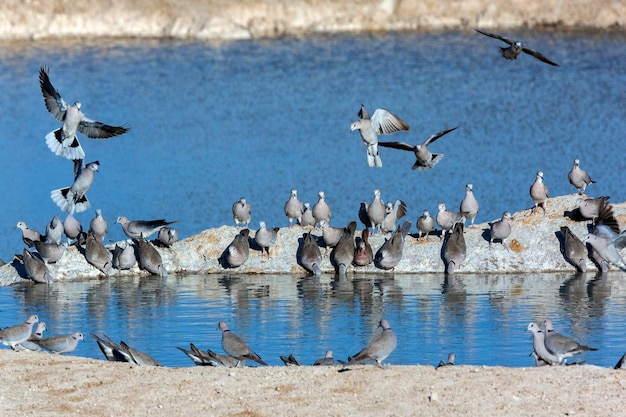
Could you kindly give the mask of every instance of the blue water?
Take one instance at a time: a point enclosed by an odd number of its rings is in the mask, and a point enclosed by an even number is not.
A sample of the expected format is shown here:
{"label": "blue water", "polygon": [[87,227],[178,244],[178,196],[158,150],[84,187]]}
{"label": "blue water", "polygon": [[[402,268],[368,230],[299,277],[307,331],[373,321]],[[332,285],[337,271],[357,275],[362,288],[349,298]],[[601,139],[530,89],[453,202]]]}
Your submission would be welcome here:
{"label": "blue water", "polygon": [[[531,206],[528,188],[541,169],[553,196],[574,192],[566,177],[575,157],[597,182],[587,190],[591,196],[608,195],[616,202],[626,201],[626,139],[626,38],[624,34],[585,32],[574,33],[521,31],[514,34],[561,65],[556,69],[525,55],[511,63],[498,56],[499,42],[474,33],[396,34],[373,36],[342,35],[215,44],[164,40],[116,40],[0,43],[0,86],[6,105],[0,116],[0,131],[6,145],[0,155],[0,186],[5,194],[0,211],[0,259],[9,260],[24,247],[15,224],[20,220],[41,231],[54,215],[64,216],[49,198],[50,190],[72,184],[72,163],[49,152],[43,137],[59,125],[45,110],[38,82],[39,66],[50,66],[50,79],[68,102],[80,100],[87,116],[111,124],[129,124],[133,129],[122,137],[99,141],[80,137],[88,161],[99,160],[102,166],[88,195],[93,209],[76,216],[87,226],[97,207],[111,223],[121,214],[133,219],[176,219],[181,238],[232,222],[231,204],[244,195],[253,205],[252,228],[264,219],[270,227],[288,225],[282,209],[291,188],[298,188],[300,199],[314,204],[321,189],[333,209],[332,225],[343,225],[355,218],[361,200],[371,200],[375,188],[381,189],[384,200],[404,199],[408,207],[408,219],[414,222],[425,208],[435,213],[438,201],[457,207],[470,181],[481,206],[479,223]],[[444,291],[442,276],[402,276],[390,281],[372,276],[341,283],[298,280],[287,276],[235,277],[169,277],[165,281],[117,279],[0,290],[0,326],[9,325],[34,312],[49,324],[49,333],[101,331],[152,353],[167,365],[185,366],[191,363],[174,348],[192,343],[219,351],[218,321],[225,318],[236,332],[249,336],[260,355],[276,365],[278,355],[292,352],[308,363],[332,348],[340,358],[356,352],[371,335],[381,315],[388,317],[402,339],[391,363],[436,363],[454,350],[460,363],[530,365],[527,323],[550,313],[558,329],[602,350],[588,356],[589,362],[610,366],[623,351],[624,291],[595,294],[604,283],[578,286],[574,298],[557,284],[565,280],[561,275],[542,277],[542,288],[530,284],[537,276],[464,277],[464,285],[482,282],[481,291]],[[370,111],[385,106],[410,124],[411,129],[382,139],[416,143],[441,130],[459,125],[459,129],[429,147],[447,156],[431,172],[412,172],[412,154],[382,148],[383,169],[369,168],[359,135],[348,131],[362,102]],[[78,355],[100,357],[91,339],[76,351]],[[112,223],[107,240],[123,239],[120,227]]]}

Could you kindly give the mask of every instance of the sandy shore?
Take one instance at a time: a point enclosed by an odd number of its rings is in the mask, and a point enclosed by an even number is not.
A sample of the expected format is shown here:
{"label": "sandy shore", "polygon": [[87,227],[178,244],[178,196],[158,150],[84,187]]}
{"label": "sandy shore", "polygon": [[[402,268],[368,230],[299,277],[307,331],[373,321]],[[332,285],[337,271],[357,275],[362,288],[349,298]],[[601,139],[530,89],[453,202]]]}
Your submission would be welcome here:
{"label": "sandy shore", "polygon": [[372,32],[402,30],[447,30],[451,29],[533,27],[586,28],[601,29],[626,27],[626,2],[611,0],[578,0],[572,3],[559,0],[519,0],[508,2],[496,2],[484,0],[451,1],[429,0],[197,0],[84,0],[78,3],[61,0],[4,0],[0,23],[0,39],[32,39],[78,37],[163,37],[208,40],[228,40],[343,32]]}
{"label": "sandy shore", "polygon": [[339,372],[337,367],[280,367],[229,369],[202,367],[180,368],[146,368],[77,357],[15,352],[2,349],[0,353],[0,413],[4,415],[73,416],[162,416],[471,416],[612,416],[625,415],[623,393],[626,386],[626,372],[588,365],[564,367],[518,368],[459,366],[436,369],[431,366],[392,366],[384,370],[371,366],[359,366],[348,372]]}

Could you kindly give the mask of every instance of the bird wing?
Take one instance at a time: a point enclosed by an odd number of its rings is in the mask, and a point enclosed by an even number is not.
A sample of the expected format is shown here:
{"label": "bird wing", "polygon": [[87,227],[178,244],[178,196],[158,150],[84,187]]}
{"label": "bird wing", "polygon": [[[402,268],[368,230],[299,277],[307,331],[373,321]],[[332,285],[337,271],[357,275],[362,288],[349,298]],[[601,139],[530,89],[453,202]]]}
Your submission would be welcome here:
{"label": "bird wing", "polygon": [[391,113],[385,109],[377,109],[374,113],[371,118],[371,123],[374,130],[379,134],[388,134],[403,130],[409,130],[409,125],[398,117]]}
{"label": "bird wing", "polygon": [[86,136],[90,138],[102,139],[120,135],[125,133],[131,129],[124,126],[112,126],[96,121],[87,118],[83,118],[78,126],[78,130]]}
{"label": "bird wing", "polygon": [[513,45],[514,42],[506,38],[499,35],[487,32],[482,31],[478,29],[475,29],[475,31],[477,31],[479,33],[492,38],[498,39],[510,45]]}
{"label": "bird wing", "polygon": [[48,69],[43,66],[40,69],[39,77],[41,90],[44,97],[45,105],[47,109],[52,115],[53,117],[59,121],[63,121],[68,105],[63,99],[58,91],[51,83],[48,76]]}
{"label": "bird wing", "polygon": [[525,53],[530,55],[550,65],[555,66],[560,66],[540,53],[534,50],[527,47],[523,47],[522,51]]}
{"label": "bird wing", "polygon": [[393,148],[407,151],[411,151],[414,152],[415,150],[415,146],[402,142],[378,142],[378,146]]}
{"label": "bird wing", "polygon": [[370,119],[369,113],[368,113],[363,104],[362,104],[360,109],[358,113],[358,117],[361,119]]}
{"label": "bird wing", "polygon": [[453,128],[441,131],[429,137],[423,144],[423,146],[427,146],[432,143],[434,142],[441,137],[457,129],[458,129],[459,126]]}

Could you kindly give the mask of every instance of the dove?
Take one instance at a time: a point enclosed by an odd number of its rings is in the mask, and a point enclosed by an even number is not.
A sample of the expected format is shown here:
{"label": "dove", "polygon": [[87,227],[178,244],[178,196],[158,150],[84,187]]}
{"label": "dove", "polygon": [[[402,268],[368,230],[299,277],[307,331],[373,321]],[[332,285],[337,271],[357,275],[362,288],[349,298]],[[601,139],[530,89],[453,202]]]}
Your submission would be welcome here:
{"label": "dove", "polygon": [[322,235],[325,246],[325,251],[324,255],[326,256],[329,249],[334,248],[341,238],[344,232],[344,228],[335,227],[331,226],[324,220],[320,221],[320,226],[322,230]]}
{"label": "dove", "polygon": [[120,345],[131,358],[134,363],[140,366],[162,366],[156,359],[149,355],[143,352],[129,346],[124,341],[120,341]]}
{"label": "dove", "polygon": [[193,343],[190,343],[190,349],[186,349],[179,347],[176,348],[184,353],[193,361],[196,366],[213,366],[209,360],[209,357],[207,353],[203,352],[196,347]]}
{"label": "dove", "polygon": [[585,351],[593,351],[598,350],[578,343],[560,334],[554,330],[553,324],[551,319],[545,319],[542,324],[542,331],[544,331],[545,335],[544,343],[546,348],[554,355],[558,357],[560,363],[564,363],[568,358]]}
{"label": "dove", "polygon": [[137,260],[140,268],[149,272],[150,274],[164,277],[167,276],[167,272],[163,263],[162,257],[156,248],[142,236],[137,240]]}
{"label": "dove", "polygon": [[618,251],[618,248],[623,248],[626,244],[626,230],[619,234],[615,233],[611,229],[604,225],[598,225],[596,229],[599,234],[586,234],[583,238],[583,243],[589,243],[601,258],[616,266],[626,272],[626,263]]}
{"label": "dove", "polygon": [[322,256],[318,244],[311,232],[303,234],[303,240],[298,253],[297,256],[299,263],[302,267],[316,276],[320,276],[321,274],[320,266],[322,261]]}
{"label": "dove", "polygon": [[126,270],[132,268],[137,262],[137,260],[135,252],[136,248],[132,241],[122,241],[115,244],[115,247],[112,253],[113,255],[112,263],[113,267],[119,270]]}
{"label": "dove", "polygon": [[358,217],[362,224],[368,229],[372,227],[372,225],[367,212],[369,205],[366,201],[361,201],[358,213]]}
{"label": "dove", "polygon": [[455,223],[453,232],[447,236],[446,240],[444,243],[443,256],[445,264],[445,272],[448,274],[454,274],[455,271],[465,259],[466,255],[466,243],[464,238],[463,223]]}
{"label": "dove", "polygon": [[404,130],[409,130],[409,125],[396,116],[385,109],[380,108],[375,110],[371,117],[371,119],[363,104],[358,113],[359,120],[351,123],[350,131],[359,130],[363,143],[367,149],[367,156],[368,166],[373,167],[382,167],[382,161],[379,154],[378,147],[378,135],[384,134],[388,134]]}
{"label": "dove", "polygon": [[397,200],[393,203],[388,201],[385,206],[385,214],[384,219],[381,226],[381,231],[384,233],[392,233],[396,228],[396,221],[402,218],[406,213],[406,204],[401,200]]}
{"label": "dove", "polygon": [[286,366],[302,366],[302,364],[292,355],[294,354],[289,354],[289,356],[282,356],[284,355],[279,356],[281,360],[284,364]]}
{"label": "dove", "polygon": [[343,234],[331,253],[330,260],[339,275],[345,275],[348,267],[353,263],[355,250],[355,245],[354,236],[357,224],[356,221],[351,221],[346,228],[344,228]]}
{"label": "dove", "polygon": [[237,227],[241,224],[248,228],[250,222],[251,216],[251,206],[249,202],[244,198],[246,197],[242,197],[232,205],[232,211],[234,222]]}
{"label": "dove", "polygon": [[85,250],[85,257],[87,262],[108,276],[113,266],[112,262],[113,258],[112,254],[92,232],[87,234]]}
{"label": "dove", "polygon": [[38,316],[36,315],[32,315],[23,323],[5,328],[0,331],[0,343],[11,347],[14,351],[16,346],[29,339],[31,335],[33,329],[33,325],[39,321]]}
{"label": "dove", "polygon": [[179,240],[178,230],[171,228],[166,226],[159,230],[157,237],[158,242],[162,245],[169,248],[172,245]]}
{"label": "dove", "polygon": [[418,235],[418,240],[423,236],[427,236],[434,228],[435,221],[430,215],[429,210],[424,210],[422,215],[417,219]]}
{"label": "dove", "polygon": [[301,224],[301,219],[304,211],[304,207],[302,202],[298,198],[297,194],[297,190],[295,188],[290,190],[290,197],[285,203],[284,208],[284,212],[288,219],[289,223],[289,227],[292,227],[294,220],[297,224]]}
{"label": "dove", "polygon": [[578,194],[583,194],[586,190],[586,188],[589,184],[596,183],[596,181],[592,180],[588,173],[579,166],[580,162],[579,159],[575,159],[572,168],[568,174],[568,179],[571,185],[573,185],[576,189]]}
{"label": "dove", "polygon": [[382,332],[373,337],[369,344],[356,354],[348,359],[348,365],[356,364],[363,361],[370,360],[376,361],[377,365],[383,369],[383,361],[394,351],[397,346],[397,338],[391,327],[386,319],[381,319],[378,326],[382,328]]}
{"label": "dove", "polygon": [[261,247],[261,257],[267,252],[267,258],[270,259],[270,249],[276,242],[278,234],[280,228],[278,227],[267,229],[265,221],[259,221],[259,230],[255,234],[255,240],[257,244]]}
{"label": "dove", "polygon": [[462,213],[459,213],[447,210],[445,203],[441,202],[438,205],[438,212],[436,218],[436,223],[441,227],[442,231],[442,238],[445,234],[445,233],[452,229],[457,222],[462,222],[464,218]]}
{"label": "dove", "polygon": [[384,202],[380,199],[381,193],[379,189],[374,189],[374,197],[371,203],[367,207],[367,215],[372,228],[376,231],[381,232],[381,227],[385,217],[385,206]]}
{"label": "dove", "polygon": [[505,239],[511,234],[512,229],[510,221],[512,217],[510,212],[505,211],[500,219],[494,222],[490,223],[490,234],[489,247],[492,248],[492,243],[496,240],[500,240],[503,246],[509,251],[509,246],[505,243]]}
{"label": "dove", "polygon": [[48,338],[44,338],[35,341],[39,346],[55,354],[72,353],[76,348],[79,340],[84,340],[82,333],[78,332],[73,333],[69,335],[54,336]]}
{"label": "dove", "polygon": [[91,332],[91,336],[95,339],[98,346],[108,361],[119,362],[126,362],[133,363],[133,360],[128,352],[126,352],[124,348],[112,340],[104,333],[101,337]]}
{"label": "dove", "polygon": [[312,214],[315,220],[316,224],[320,224],[321,221],[329,222],[332,216],[332,212],[330,206],[326,203],[325,199],[325,195],[324,191],[318,191],[318,202],[314,206],[312,210]]}
{"label": "dove", "polygon": [[475,197],[473,191],[473,184],[469,183],[466,186],[466,192],[464,198],[460,204],[460,208],[459,210],[465,217],[471,221],[470,228],[474,226],[474,221],[477,214],[479,210],[479,206],[478,202]]}
{"label": "dove", "polygon": [[495,34],[490,33],[475,29],[475,31],[486,36],[503,41],[509,45],[508,47],[500,47],[502,56],[503,57],[508,60],[516,60],[519,54],[523,52],[530,55],[543,62],[553,66],[557,66],[559,65],[544,56],[540,53],[532,49],[522,45],[522,41],[513,41],[502,36]]}
{"label": "dove", "polygon": [[179,347],[176,347],[189,357],[190,357],[195,364],[199,366],[228,367],[236,367],[238,362],[237,360],[227,355],[218,354],[210,350],[210,349],[205,352],[200,350],[192,343],[190,343],[190,351]]}
{"label": "dove", "polygon": [[65,253],[68,247],[67,242],[60,243],[36,241],[33,243],[35,248],[37,252],[45,263],[48,264],[57,262]]}
{"label": "dove", "polygon": [[64,100],[59,92],[50,81],[47,68],[42,66],[39,72],[40,87],[43,95],[46,108],[54,118],[63,123],[62,127],[46,135],[46,144],[54,154],[74,160],[81,160],[85,158],[85,154],[79,142],[76,134],[77,130],[89,138],[100,139],[105,139],[127,133],[130,128],[123,126],[112,126],[90,119],[82,112],[81,104],[78,100],[71,106]]}
{"label": "dove", "polygon": [[313,364],[313,366],[332,366],[336,365],[336,363],[333,357],[333,351],[331,350],[327,350],[324,357],[322,358],[317,359]]}
{"label": "dove", "polygon": [[84,165],[83,159],[75,160],[75,176],[73,184],[69,187],[52,190],[50,196],[57,206],[63,211],[69,213],[77,213],[85,211],[91,206],[86,194],[93,182],[100,165],[98,160]]}
{"label": "dove", "polygon": [[247,260],[249,256],[249,229],[242,229],[228,246],[224,252],[224,258],[229,268],[236,268],[244,264]]}
{"label": "dove", "polygon": [[379,146],[392,148],[406,151],[410,151],[414,153],[416,160],[411,169],[414,170],[425,171],[433,168],[438,163],[439,163],[444,156],[444,154],[432,154],[427,147],[441,137],[457,129],[459,126],[442,131],[429,137],[422,144],[411,145],[404,142],[379,142]]}
{"label": "dove", "polygon": [[360,238],[356,238],[353,264],[356,266],[365,266],[370,265],[373,261],[374,257],[372,248],[368,241],[369,239],[369,231],[366,227],[362,232]]}
{"label": "dove", "polygon": [[155,220],[136,220],[130,221],[124,216],[119,216],[116,221],[117,224],[120,224],[125,234],[132,239],[138,239],[142,236],[146,239],[153,234],[158,232],[163,228],[178,222],[174,221],[169,222],[163,219]]}
{"label": "dove", "polygon": [[24,221],[20,221],[16,224],[16,228],[20,228],[22,235],[22,240],[28,247],[32,247],[34,241],[41,241],[43,236],[37,231],[28,227]]}
{"label": "dove", "polygon": [[566,260],[572,264],[578,271],[586,272],[586,263],[588,256],[588,252],[584,243],[566,226],[562,226],[560,229],[564,237],[563,246],[563,252]]}
{"label": "dove", "polygon": [[48,269],[44,261],[33,255],[26,247],[23,251],[23,255],[22,258],[26,273],[27,277],[37,283],[52,284],[54,277]]}
{"label": "dove", "polygon": [[533,337],[533,352],[537,359],[536,360],[537,365],[542,362],[549,365],[559,365],[559,358],[548,350],[545,345],[545,334],[536,323],[532,322],[528,324],[528,325],[526,330],[532,333]]}
{"label": "dove", "polygon": [[543,176],[544,176],[542,171],[538,171],[534,182],[530,188],[530,195],[534,203],[534,206],[532,210],[532,214],[536,212],[539,206],[543,209],[544,216],[546,211],[546,203],[549,196],[549,192],[548,188],[543,181]]}
{"label": "dove", "polygon": [[40,351],[41,347],[35,343],[35,340],[39,340],[43,338],[43,333],[46,329],[46,322],[39,322],[36,329],[30,336],[27,340],[23,342],[18,345],[16,345],[16,349],[31,351]]}
{"label": "dove", "polygon": [[64,228],[63,223],[58,216],[54,216],[50,222],[46,226],[46,234],[45,238],[46,242],[58,244],[61,242],[64,232]]}
{"label": "dove", "polygon": [[441,367],[452,366],[455,364],[455,354],[454,352],[450,352],[448,355],[447,360],[445,363],[442,361],[440,361],[436,368],[437,369]]}
{"label": "dove", "polygon": [[396,267],[402,258],[404,242],[405,238],[411,227],[411,222],[405,221],[388,240],[386,240],[376,253],[374,260],[375,265],[380,268],[386,270],[392,269]]}
{"label": "dove", "polygon": [[620,358],[614,367],[614,369],[626,369],[626,353],[624,353]]}
{"label": "dove", "polygon": [[582,217],[595,221],[600,215],[602,211],[606,210],[607,206],[610,207],[608,201],[610,197],[606,196],[595,198],[589,198],[585,199],[579,198],[576,201],[575,205]]}
{"label": "dove", "polygon": [[316,221],[313,215],[313,213],[310,207],[310,203],[306,202],[308,203],[304,203],[304,207],[301,220],[301,226],[304,227],[311,226],[315,226]]}
{"label": "dove", "polygon": [[89,231],[93,233],[98,240],[102,241],[104,237],[108,232],[108,223],[102,215],[101,209],[96,209],[94,218],[90,221],[90,227]]}
{"label": "dove", "polygon": [[72,213],[68,213],[63,223],[64,228],[64,232],[68,240],[68,244],[72,241],[70,240],[78,239],[83,232],[82,226],[78,220],[74,217]]}
{"label": "dove", "polygon": [[219,321],[218,327],[222,332],[222,347],[228,355],[238,360],[237,367],[246,360],[252,360],[264,366],[268,366],[248,345],[245,341],[231,331],[229,329],[227,325],[224,321]]}

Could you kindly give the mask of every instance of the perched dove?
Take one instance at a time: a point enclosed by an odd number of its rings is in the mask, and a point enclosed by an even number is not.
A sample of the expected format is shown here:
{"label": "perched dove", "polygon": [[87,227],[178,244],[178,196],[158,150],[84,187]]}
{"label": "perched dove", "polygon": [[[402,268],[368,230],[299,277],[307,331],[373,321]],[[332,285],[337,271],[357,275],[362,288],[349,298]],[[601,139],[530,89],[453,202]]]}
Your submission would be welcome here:
{"label": "perched dove", "polygon": [[363,143],[367,149],[367,158],[369,167],[382,167],[382,161],[379,154],[378,147],[378,135],[383,134],[388,134],[403,130],[409,130],[409,125],[396,116],[385,109],[376,109],[371,118],[362,104],[358,114],[359,119],[351,124],[350,131],[359,130]]}
{"label": "perched dove", "polygon": [[259,230],[255,234],[255,241],[261,248],[261,257],[267,252],[267,258],[270,259],[270,251],[271,247],[275,244],[277,239],[278,233],[280,229],[279,227],[268,229],[266,225],[265,221],[259,221]]}
{"label": "perched dove", "polygon": [[362,232],[360,238],[356,238],[353,264],[356,266],[365,266],[370,265],[373,261],[374,257],[372,248],[368,241],[369,239],[369,231],[366,227]]}
{"label": "perched dove", "polygon": [[52,190],[50,194],[52,199],[62,211],[69,213],[77,213],[85,211],[91,206],[86,194],[94,181],[95,175],[99,168],[99,162],[95,161],[85,165],[83,159],[75,160],[75,176],[73,184],[69,187]]}
{"label": "perched dove", "polygon": [[16,350],[18,348],[22,350],[33,351],[40,351],[41,348],[35,341],[43,338],[43,333],[46,329],[46,322],[39,322],[36,329],[30,336],[27,340],[23,342],[16,346]]}
{"label": "perched dove", "polygon": [[296,189],[291,189],[290,193],[290,197],[285,203],[284,208],[284,212],[288,219],[289,223],[289,227],[292,227],[294,220],[295,220],[297,224],[301,224],[301,219],[304,211],[304,207],[302,202],[298,198]]}
{"label": "perched dove", "polygon": [[381,227],[385,217],[385,206],[384,202],[380,199],[381,193],[379,189],[374,189],[374,197],[371,203],[367,207],[367,215],[370,223],[375,232],[381,232]]}
{"label": "perched dove", "polygon": [[434,167],[444,156],[444,154],[434,154],[429,151],[427,147],[441,137],[457,129],[458,126],[454,128],[445,130],[431,136],[422,143],[421,144],[413,145],[403,142],[379,142],[379,146],[409,151],[414,153],[416,160],[411,169],[414,170],[426,171]]}
{"label": "perched dove", "polygon": [[626,263],[618,251],[618,248],[623,248],[626,244],[626,230],[620,234],[615,233],[609,228],[603,225],[599,225],[596,229],[599,234],[586,234],[583,238],[583,243],[589,243],[601,258],[616,266],[626,272]]}
{"label": "perched dove", "polygon": [[83,232],[82,226],[78,220],[74,217],[72,213],[69,213],[66,217],[63,223],[64,228],[64,232],[68,240],[68,244],[73,240],[79,238]]}
{"label": "perched dove", "polygon": [[396,228],[396,221],[402,218],[406,213],[407,208],[405,203],[401,200],[397,200],[393,203],[388,201],[385,206],[385,216],[381,226],[382,233],[392,233]]}
{"label": "perched dove", "polygon": [[337,364],[333,357],[333,351],[331,350],[327,350],[324,357],[322,358],[317,359],[313,364],[313,366],[333,366]]}
{"label": "perched dove", "polygon": [[10,347],[15,351],[15,346],[29,339],[31,335],[33,329],[33,325],[39,321],[38,316],[36,315],[32,315],[23,323],[5,328],[0,331],[0,343]]}
{"label": "perched dove", "polygon": [[593,351],[598,350],[578,343],[560,334],[554,330],[552,320],[550,319],[545,319],[542,324],[542,331],[544,331],[545,335],[544,343],[546,348],[554,355],[558,357],[560,363],[564,363],[568,358],[585,351]]}
{"label": "perched dove", "polygon": [[136,248],[132,241],[123,241],[115,244],[115,247],[113,251],[113,259],[112,261],[113,267],[119,270],[126,270],[131,268],[137,263],[136,252],[135,254]]}
{"label": "perched dove", "polygon": [[519,54],[523,52],[530,55],[543,62],[553,66],[557,66],[559,65],[550,60],[540,53],[534,50],[522,45],[521,41],[513,41],[499,35],[490,33],[475,29],[477,32],[486,36],[500,40],[508,44],[508,47],[500,47],[502,56],[506,59],[511,60],[516,60]]}
{"label": "perched dove", "polygon": [[23,255],[22,258],[26,273],[27,277],[37,283],[51,284],[53,281],[53,276],[49,270],[44,262],[40,259],[32,254],[26,247],[23,251]]}
{"label": "perched dove", "polygon": [[538,207],[542,207],[544,214],[546,213],[546,203],[549,196],[549,192],[548,188],[543,181],[543,176],[544,176],[542,171],[538,171],[534,182],[530,188],[530,195],[534,203],[534,206],[532,210],[533,213],[537,211]]}
{"label": "perched dove", "polygon": [[532,333],[533,337],[533,352],[536,357],[536,364],[543,362],[549,365],[556,365],[560,364],[558,356],[553,354],[546,348],[545,343],[545,334],[536,323],[532,322],[528,324],[528,325],[526,330]]}
{"label": "perched dove", "polygon": [[167,271],[164,266],[162,258],[159,252],[154,245],[149,242],[141,235],[137,242],[137,260],[140,268],[149,272],[150,274],[164,277],[167,276]]}
{"label": "perched dove", "polygon": [[588,252],[586,246],[567,226],[562,226],[560,229],[564,237],[563,246],[563,252],[566,260],[572,264],[578,271],[586,272],[586,264],[588,256]]}
{"label": "perched dove", "polygon": [[322,230],[322,235],[325,246],[325,251],[324,255],[326,256],[329,249],[334,248],[341,238],[343,236],[344,228],[335,227],[331,226],[324,220],[320,221],[320,226]]}
{"label": "perched dove", "polygon": [[369,343],[368,345],[348,360],[348,365],[356,364],[363,361],[370,360],[376,361],[377,365],[382,368],[383,366],[382,362],[394,351],[397,345],[397,338],[386,319],[381,319],[378,326],[383,329],[381,333],[377,334]]}
{"label": "perched dove", "polygon": [[76,348],[79,340],[84,340],[82,333],[78,332],[69,335],[55,336],[47,338],[43,338],[35,341],[39,346],[55,354],[72,353]]}
{"label": "perched dove", "polygon": [[143,352],[129,346],[124,341],[120,341],[121,347],[129,354],[132,359],[132,362],[140,366],[162,366],[156,359],[149,355]]}
{"label": "perched dove", "polygon": [[596,198],[589,198],[585,199],[579,198],[576,201],[576,207],[579,211],[581,216],[587,219],[591,219],[595,221],[599,217],[601,212],[606,209],[606,207],[611,205],[608,203],[609,197],[607,196],[603,196]]}
{"label": "perched dove", "polygon": [[249,229],[242,229],[228,246],[224,253],[227,266],[231,268],[236,268],[244,264],[247,260],[249,256]]}
{"label": "perched dove", "polygon": [[113,258],[112,254],[93,233],[89,232],[87,236],[85,250],[85,257],[88,263],[89,263],[103,273],[108,276],[113,266],[112,262]]}
{"label": "perched dove", "polygon": [[489,247],[492,248],[492,243],[496,240],[500,240],[503,246],[509,251],[509,246],[505,243],[505,239],[511,234],[512,229],[510,221],[512,218],[511,213],[507,211],[503,213],[502,218],[494,222],[490,223],[490,234]]}
{"label": "perched dove", "polygon": [[329,222],[332,216],[332,212],[330,206],[326,203],[325,198],[325,194],[323,190],[318,193],[318,202],[314,206],[312,210],[312,214],[315,220],[316,224],[320,224],[321,221]]}
{"label": "perched dove", "polygon": [[20,221],[16,224],[16,228],[20,228],[22,235],[22,240],[28,247],[32,247],[34,241],[41,241],[42,239],[41,234],[37,231],[28,227],[25,222]]}
{"label": "perched dove", "polygon": [[178,230],[173,228],[168,227],[164,227],[159,230],[157,237],[158,242],[164,246],[169,248],[173,244],[179,240]]}
{"label": "perched dove", "polygon": [[579,166],[580,163],[579,159],[575,159],[572,168],[568,174],[568,179],[570,183],[576,188],[578,194],[583,194],[586,190],[586,188],[589,184],[596,183],[596,181],[592,180],[588,173]]}
{"label": "perched dove", "polygon": [[369,229],[373,226],[372,225],[367,212],[369,207],[369,204],[365,201],[361,201],[358,213],[358,217],[361,222],[364,226],[365,228]]}
{"label": "perched dove", "polygon": [[46,242],[59,244],[63,237],[64,232],[64,228],[63,223],[58,216],[54,216],[50,222],[46,226],[46,234],[45,238]]}
{"label": "perched dove", "polygon": [[238,360],[238,365],[246,360],[252,360],[264,366],[268,366],[248,345],[244,340],[230,331],[227,325],[224,321],[219,321],[218,327],[222,332],[222,347],[228,355]]}
{"label": "perched dove", "polygon": [[172,224],[176,223],[176,221],[169,222],[163,219],[146,221],[144,220],[138,220],[130,221],[124,216],[119,216],[116,221],[116,223],[120,224],[125,234],[132,239],[139,239],[141,235],[146,239],[153,234],[158,232],[163,228]]}
{"label": "perched dove", "polygon": [[339,241],[334,248],[330,256],[330,260],[339,275],[345,275],[348,267],[353,263],[355,250],[355,243],[354,236],[357,225],[356,221],[351,221],[345,229]]}
{"label": "perched dove", "polygon": [[456,223],[453,232],[449,235],[444,243],[443,256],[445,264],[445,272],[448,274],[454,274],[455,271],[465,259],[466,255],[466,243],[464,237],[463,223]]}
{"label": "perched dove", "polygon": [[251,206],[249,202],[243,197],[242,197],[232,205],[232,212],[234,221],[236,226],[243,225],[248,228],[250,222],[251,216]]}
{"label": "perched dove", "polygon": [[306,202],[308,203],[304,203],[304,207],[301,220],[301,226],[304,227],[311,226],[315,226],[316,221],[313,215],[312,209],[310,207],[310,203]]}
{"label": "perched dove", "polygon": [[479,210],[479,206],[478,202],[475,197],[473,191],[473,184],[469,183],[466,186],[466,192],[464,198],[460,204],[460,208],[459,210],[465,217],[471,221],[470,227],[473,227],[474,225],[475,218]]}
{"label": "perched dove", "polygon": [[445,203],[441,202],[438,205],[438,212],[436,218],[436,223],[441,227],[442,231],[442,238],[447,232],[453,228],[455,223],[462,222],[464,217],[462,213],[454,212],[446,209]]}
{"label": "perched dove", "polygon": [[47,264],[54,263],[61,259],[67,250],[68,246],[66,242],[60,243],[48,242],[36,241],[32,243],[43,261]]}
{"label": "perched dove", "polygon": [[309,232],[304,234],[302,244],[297,255],[300,265],[308,271],[312,273],[316,276],[320,276],[321,274],[320,266],[322,261],[322,256],[318,245],[313,235]]}
{"label": "perched dove", "polygon": [[434,229],[435,221],[430,215],[429,210],[424,210],[422,215],[417,220],[418,235],[418,239],[422,237],[422,236],[426,236]]}
{"label": "perched dove", "polygon": [[84,159],[85,155],[76,135],[77,130],[89,138],[104,139],[120,135],[126,133],[130,128],[122,126],[112,126],[87,118],[81,109],[81,103],[77,101],[71,106],[66,103],[59,92],[50,82],[47,68],[41,66],[39,74],[40,85],[46,107],[53,117],[64,123],[62,127],[46,135],[46,142],[51,151],[60,156],[75,160]]}
{"label": "perched dove", "polygon": [[94,218],[90,221],[90,227],[89,231],[93,233],[98,240],[102,241],[104,237],[108,232],[108,223],[102,215],[101,209],[96,209]]}
{"label": "perched dove", "polygon": [[375,265],[379,268],[386,270],[395,268],[402,259],[404,242],[407,235],[411,227],[411,222],[405,221],[388,240],[386,240],[376,253],[374,260]]}

